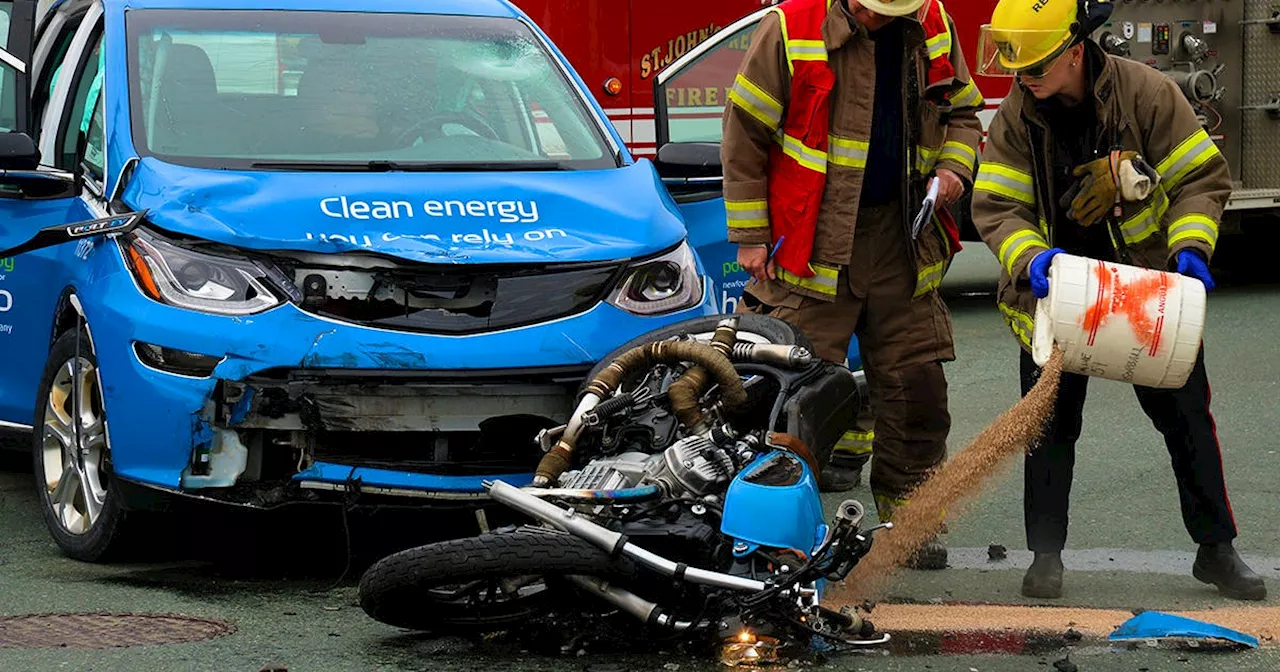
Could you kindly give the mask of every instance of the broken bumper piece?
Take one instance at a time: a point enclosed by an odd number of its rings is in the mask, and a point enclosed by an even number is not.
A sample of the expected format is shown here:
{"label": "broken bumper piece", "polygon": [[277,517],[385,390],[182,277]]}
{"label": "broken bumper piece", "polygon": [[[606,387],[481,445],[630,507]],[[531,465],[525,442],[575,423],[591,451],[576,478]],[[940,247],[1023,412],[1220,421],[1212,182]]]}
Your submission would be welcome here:
{"label": "broken bumper piece", "polygon": [[532,481],[532,473],[497,475],[487,477],[443,476],[412,473],[325,463],[316,463],[306,470],[295,475],[292,479],[302,488],[308,490],[342,492],[355,490],[362,494],[368,494],[462,502],[486,500],[491,499],[481,483],[486,480],[500,480],[518,487],[524,487]]}

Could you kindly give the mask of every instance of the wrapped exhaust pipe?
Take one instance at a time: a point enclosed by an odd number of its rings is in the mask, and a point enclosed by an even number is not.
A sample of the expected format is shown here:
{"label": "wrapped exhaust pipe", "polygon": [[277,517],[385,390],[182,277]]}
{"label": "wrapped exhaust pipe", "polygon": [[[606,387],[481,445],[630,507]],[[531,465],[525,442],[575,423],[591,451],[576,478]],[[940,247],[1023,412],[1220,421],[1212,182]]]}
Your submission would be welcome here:
{"label": "wrapped exhaust pipe", "polygon": [[718,327],[714,347],[697,341],[657,341],[638,346],[620,355],[589,383],[583,398],[575,410],[562,436],[552,449],[545,454],[536,469],[533,483],[534,487],[547,487],[572,465],[572,456],[579,436],[586,425],[585,416],[604,400],[609,398],[630,373],[637,369],[659,363],[693,362],[696,366],[669,389],[674,413],[690,428],[702,424],[702,415],[696,404],[699,393],[694,394],[694,389],[712,379],[721,386],[723,402],[730,408],[744,404],[748,398],[742,381],[727,354],[732,348],[731,334],[736,333],[737,318],[728,318]]}
{"label": "wrapped exhaust pipe", "polygon": [[527,493],[516,487],[501,481],[484,483],[492,498],[555,528],[582,538],[614,555],[623,554],[661,574],[694,583],[747,592],[761,592],[768,586],[761,581],[690,567],[665,558],[626,541],[622,535],[581,517],[572,509],[563,509]]}

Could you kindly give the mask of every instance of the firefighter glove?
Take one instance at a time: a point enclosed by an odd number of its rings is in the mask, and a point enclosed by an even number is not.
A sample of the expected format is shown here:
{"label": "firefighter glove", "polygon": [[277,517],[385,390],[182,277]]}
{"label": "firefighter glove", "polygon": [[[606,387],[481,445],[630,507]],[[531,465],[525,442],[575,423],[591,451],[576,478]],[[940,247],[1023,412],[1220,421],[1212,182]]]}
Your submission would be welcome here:
{"label": "firefighter glove", "polygon": [[1083,226],[1088,227],[1105,217],[1108,210],[1118,207],[1120,185],[1121,163],[1139,158],[1137,152],[1129,150],[1112,152],[1107,156],[1089,162],[1076,167],[1072,173],[1079,179],[1067,215]]}
{"label": "firefighter glove", "polygon": [[1176,255],[1177,261],[1177,270],[1180,274],[1198,279],[1204,284],[1206,291],[1212,291],[1215,286],[1207,262],[1200,252],[1193,249],[1186,249],[1181,251]]}
{"label": "firefighter glove", "polygon": [[1029,275],[1034,296],[1038,299],[1045,299],[1049,292],[1049,283],[1048,274],[1053,257],[1064,252],[1062,248],[1054,248],[1040,253],[1032,260],[1029,266]]}

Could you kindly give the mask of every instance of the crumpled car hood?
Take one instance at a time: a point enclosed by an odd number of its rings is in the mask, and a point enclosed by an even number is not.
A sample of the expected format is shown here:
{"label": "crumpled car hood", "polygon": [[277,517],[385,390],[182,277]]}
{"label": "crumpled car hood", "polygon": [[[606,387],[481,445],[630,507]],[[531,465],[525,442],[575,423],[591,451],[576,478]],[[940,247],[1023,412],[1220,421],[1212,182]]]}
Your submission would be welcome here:
{"label": "crumpled car hood", "polygon": [[610,261],[649,255],[674,245],[685,237],[685,228],[651,163],[643,161],[628,167],[600,171],[441,173],[240,172],[176,166],[149,157],[141,160],[122,197],[133,209],[148,209],[148,220],[161,229],[243,248],[334,253],[352,251],[374,252],[422,263],[526,263]]}

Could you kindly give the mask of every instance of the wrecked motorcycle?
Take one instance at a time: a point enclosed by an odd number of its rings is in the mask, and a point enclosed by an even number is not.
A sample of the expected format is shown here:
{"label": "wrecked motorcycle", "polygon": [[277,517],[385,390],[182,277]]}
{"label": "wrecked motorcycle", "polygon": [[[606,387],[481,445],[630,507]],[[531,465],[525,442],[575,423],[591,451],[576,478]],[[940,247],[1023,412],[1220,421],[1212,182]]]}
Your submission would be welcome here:
{"label": "wrecked motorcycle", "polygon": [[843,579],[870,549],[873,531],[889,524],[863,529],[865,508],[852,498],[841,503],[831,524],[825,523],[816,479],[821,465],[866,398],[861,375],[812,356],[808,339],[782,321],[753,315],[696,319],[673,325],[620,347],[593,369],[568,424],[537,436],[545,452],[531,486],[519,488],[501,481],[486,482],[490,498],[533,519],[535,523],[409,549],[383,559],[367,570],[359,585],[361,607],[375,620],[408,629],[481,633],[521,628],[534,617],[598,611],[644,622],[650,636],[670,635],[719,647],[723,660],[758,662],[814,646],[882,644],[887,641],[857,609],[830,610],[820,600],[826,582]]}

